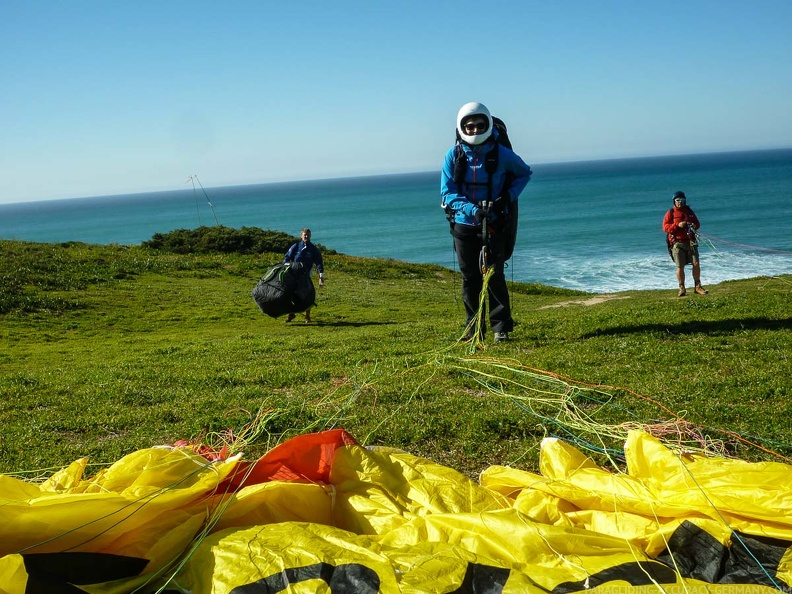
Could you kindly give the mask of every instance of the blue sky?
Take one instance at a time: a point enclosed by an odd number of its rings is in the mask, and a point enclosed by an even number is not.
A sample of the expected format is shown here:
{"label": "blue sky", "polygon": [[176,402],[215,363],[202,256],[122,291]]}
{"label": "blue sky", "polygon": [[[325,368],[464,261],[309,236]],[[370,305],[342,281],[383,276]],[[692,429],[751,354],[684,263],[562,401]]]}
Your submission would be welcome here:
{"label": "blue sky", "polygon": [[186,179],[195,173],[205,187],[291,180],[437,170],[452,141],[457,109],[470,100],[482,101],[507,122],[514,145],[528,164],[653,155],[792,147],[792,2],[785,0],[588,1],[418,1],[302,2],[176,0],[124,2],[42,1],[4,3],[0,17],[0,202],[106,195],[187,188]]}

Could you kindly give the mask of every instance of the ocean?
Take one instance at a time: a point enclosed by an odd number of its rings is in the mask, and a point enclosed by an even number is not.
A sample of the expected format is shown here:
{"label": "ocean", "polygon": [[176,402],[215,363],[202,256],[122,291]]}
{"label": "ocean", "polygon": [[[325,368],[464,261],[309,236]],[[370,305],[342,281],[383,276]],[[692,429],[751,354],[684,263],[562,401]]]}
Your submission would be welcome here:
{"label": "ocean", "polygon": [[[635,289],[675,289],[674,265],[667,253],[661,223],[676,190],[683,190],[702,224],[701,265],[704,285],[730,280],[792,273],[792,149],[687,155],[533,165],[534,176],[520,198],[518,242],[506,273],[508,279],[601,293]],[[298,237],[301,227],[311,227],[315,242],[348,255],[389,258],[416,263],[433,263],[457,270],[448,224],[440,207],[438,172],[222,187],[200,187],[140,194],[0,204],[0,238],[45,242],[77,241],[104,244],[138,244],[161,232],[218,224],[238,228],[244,226],[283,231]]]}

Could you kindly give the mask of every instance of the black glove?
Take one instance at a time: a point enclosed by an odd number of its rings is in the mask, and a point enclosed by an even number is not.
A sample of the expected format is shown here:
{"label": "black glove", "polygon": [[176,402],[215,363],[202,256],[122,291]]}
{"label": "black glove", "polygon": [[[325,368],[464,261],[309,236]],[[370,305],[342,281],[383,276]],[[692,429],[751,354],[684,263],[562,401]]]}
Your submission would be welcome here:
{"label": "black glove", "polygon": [[[510,210],[511,198],[507,191],[505,192],[495,200],[492,207],[491,211],[491,215],[496,214],[501,217]],[[491,220],[495,217],[491,216]]]}
{"label": "black glove", "polygon": [[483,221],[487,218],[487,214],[483,209],[479,207],[476,211],[474,215],[474,217],[477,223],[481,223]]}

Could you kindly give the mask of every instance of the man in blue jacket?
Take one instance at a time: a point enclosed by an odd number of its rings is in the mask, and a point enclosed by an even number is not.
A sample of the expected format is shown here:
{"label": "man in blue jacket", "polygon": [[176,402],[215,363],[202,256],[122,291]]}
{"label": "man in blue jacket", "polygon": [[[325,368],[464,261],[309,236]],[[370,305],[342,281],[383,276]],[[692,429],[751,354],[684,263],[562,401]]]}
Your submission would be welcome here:
{"label": "man in blue jacket", "polygon": [[[482,224],[488,225],[490,265],[495,269],[488,286],[489,319],[496,343],[506,341],[513,328],[509,297],[504,272],[506,244],[515,238],[509,238],[506,223],[510,213],[515,211],[518,197],[530,180],[532,170],[511,149],[499,142],[499,131],[494,127],[492,115],[482,103],[473,102],[462,106],[457,115],[457,143],[446,153],[441,176],[442,205],[450,215],[452,235],[462,278],[462,298],[467,315],[465,341],[474,338],[474,322],[484,281],[480,258],[483,243]],[[485,331],[483,322],[478,331],[483,338]]]}
{"label": "man in blue jacket", "polygon": [[[285,254],[284,263],[299,263],[302,267],[301,272],[306,275],[310,275],[315,264],[319,277],[319,286],[324,287],[324,273],[322,257],[319,249],[311,241],[311,230],[308,228],[303,228],[301,232],[301,241],[294,243]],[[311,321],[311,307],[304,311],[306,324]],[[295,318],[295,314],[292,313],[287,316],[286,322],[290,322]]]}

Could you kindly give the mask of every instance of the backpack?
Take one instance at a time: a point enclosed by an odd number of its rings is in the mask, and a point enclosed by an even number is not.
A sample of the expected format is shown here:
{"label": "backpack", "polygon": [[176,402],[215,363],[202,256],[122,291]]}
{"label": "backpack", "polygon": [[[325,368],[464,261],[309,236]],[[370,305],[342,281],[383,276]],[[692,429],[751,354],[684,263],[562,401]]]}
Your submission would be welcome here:
{"label": "backpack", "polygon": [[[504,262],[512,256],[516,241],[518,217],[518,201],[513,202],[501,200],[494,203],[498,206],[499,224],[495,231],[503,240],[502,250],[499,256]],[[506,125],[502,119],[492,116],[493,129],[498,131],[495,147],[485,156],[484,168],[488,175],[488,200],[492,203],[492,174],[498,169],[499,145],[512,149]],[[453,179],[457,186],[461,186],[465,181],[468,165],[467,157],[461,145],[462,141],[458,130],[456,130],[456,140]],[[453,221],[454,213],[447,205],[443,205],[453,235],[454,222]],[[507,172],[504,187],[508,188],[511,184],[511,176]]]}
{"label": "backpack", "polygon": [[262,313],[274,318],[285,314],[302,312],[315,305],[315,289],[309,274],[304,271],[300,263],[284,263],[271,266],[253,289],[252,296]]}

